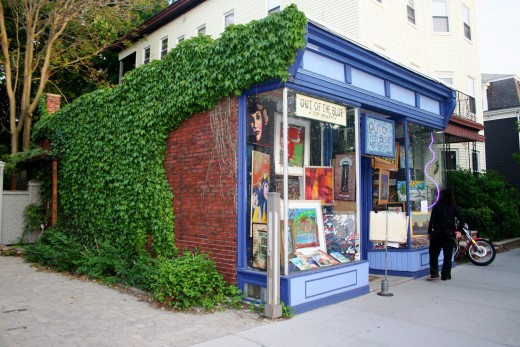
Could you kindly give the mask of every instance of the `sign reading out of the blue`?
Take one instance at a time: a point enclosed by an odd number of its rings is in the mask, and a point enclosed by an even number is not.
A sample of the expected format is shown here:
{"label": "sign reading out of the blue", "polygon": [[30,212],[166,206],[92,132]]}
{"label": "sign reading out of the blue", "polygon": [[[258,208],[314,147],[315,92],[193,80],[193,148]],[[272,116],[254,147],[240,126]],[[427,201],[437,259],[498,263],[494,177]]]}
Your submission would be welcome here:
{"label": "sign reading out of the blue", "polygon": [[395,157],[395,125],[394,121],[384,119],[368,115],[365,115],[365,134],[363,143],[364,145],[364,153],[369,154],[386,157]]}

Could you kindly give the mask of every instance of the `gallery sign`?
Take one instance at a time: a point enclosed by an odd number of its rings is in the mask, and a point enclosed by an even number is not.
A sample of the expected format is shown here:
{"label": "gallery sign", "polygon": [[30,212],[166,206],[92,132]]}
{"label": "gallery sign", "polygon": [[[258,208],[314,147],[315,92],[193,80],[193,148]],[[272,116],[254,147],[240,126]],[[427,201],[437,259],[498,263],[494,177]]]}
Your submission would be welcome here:
{"label": "gallery sign", "polygon": [[395,158],[395,122],[393,121],[365,114],[364,117],[364,138],[362,142],[363,144],[364,154],[369,154],[378,156]]}
{"label": "gallery sign", "polygon": [[299,94],[296,94],[296,114],[297,116],[340,125],[346,126],[347,112],[347,107],[335,104],[322,100]]}

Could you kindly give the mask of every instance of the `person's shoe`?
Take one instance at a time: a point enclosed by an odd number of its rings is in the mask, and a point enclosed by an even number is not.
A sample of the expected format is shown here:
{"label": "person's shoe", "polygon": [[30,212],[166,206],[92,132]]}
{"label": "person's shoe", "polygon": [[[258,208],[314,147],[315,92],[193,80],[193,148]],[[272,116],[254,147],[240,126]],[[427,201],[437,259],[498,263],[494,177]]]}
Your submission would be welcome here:
{"label": "person's shoe", "polygon": [[442,276],[441,279],[444,280],[451,280],[451,275],[446,275],[448,276]]}
{"label": "person's shoe", "polygon": [[426,280],[430,281],[434,281],[439,279],[439,276],[435,276],[431,275],[427,277]]}

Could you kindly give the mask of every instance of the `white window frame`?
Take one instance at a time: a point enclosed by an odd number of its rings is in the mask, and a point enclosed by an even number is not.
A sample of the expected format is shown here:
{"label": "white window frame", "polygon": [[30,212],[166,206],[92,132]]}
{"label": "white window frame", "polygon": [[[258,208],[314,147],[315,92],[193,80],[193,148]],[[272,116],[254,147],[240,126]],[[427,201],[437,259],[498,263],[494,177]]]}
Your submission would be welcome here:
{"label": "white window frame", "polygon": [[197,26],[196,33],[197,35],[202,34],[202,35],[206,35],[206,25],[205,23],[203,24],[198,27]]}
{"label": "white window frame", "polygon": [[[227,26],[234,24],[235,24],[234,15],[234,10],[227,11],[229,12],[224,13],[223,18],[223,25],[224,29],[228,27]],[[231,22],[228,22],[228,19],[232,17]]]}
{"label": "white window frame", "polygon": [[472,97],[475,98],[475,79],[470,76],[468,76],[468,85],[467,94]]}
{"label": "white window frame", "polygon": [[151,55],[150,46],[148,46],[143,49],[143,64],[147,64],[149,63],[151,59]]}
{"label": "white window frame", "polygon": [[267,5],[266,3],[267,13],[268,15],[273,13],[278,12],[281,10],[280,0],[266,0]]}
{"label": "white window frame", "polygon": [[160,52],[160,59],[164,58],[167,55],[168,51],[168,36],[166,36],[161,39]]}
{"label": "white window frame", "polygon": [[181,43],[181,42],[185,40],[185,36],[183,34],[181,37],[180,35],[177,39],[177,45]]}
{"label": "white window frame", "polygon": [[454,84],[454,76],[453,72],[441,71],[443,72],[437,72],[436,74],[438,79],[447,84],[453,86]]}
{"label": "white window frame", "polygon": [[[438,33],[449,33],[450,31],[449,15],[448,2],[447,0],[432,0],[432,28],[433,32]],[[444,28],[440,28],[440,26],[436,26],[436,22],[439,23],[439,22],[447,26]],[[445,24],[444,22],[445,19]]]}
{"label": "white window frame", "polygon": [[471,29],[471,13],[470,9],[463,5],[462,8],[463,22],[463,26],[464,36],[467,40],[471,41],[472,40]]}
{"label": "white window frame", "polygon": [[415,7],[414,0],[407,0],[407,14],[408,22],[411,24],[415,25],[416,23]]}

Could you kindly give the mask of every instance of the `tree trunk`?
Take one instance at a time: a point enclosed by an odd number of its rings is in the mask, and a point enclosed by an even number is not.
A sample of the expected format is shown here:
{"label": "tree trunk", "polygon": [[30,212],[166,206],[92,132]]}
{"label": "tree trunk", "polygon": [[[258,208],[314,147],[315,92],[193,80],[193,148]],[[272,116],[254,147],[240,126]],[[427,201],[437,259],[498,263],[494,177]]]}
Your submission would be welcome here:
{"label": "tree trunk", "polygon": [[32,120],[33,120],[32,114],[28,114],[26,117],[23,128],[22,151],[26,151],[30,149],[31,141]]}

